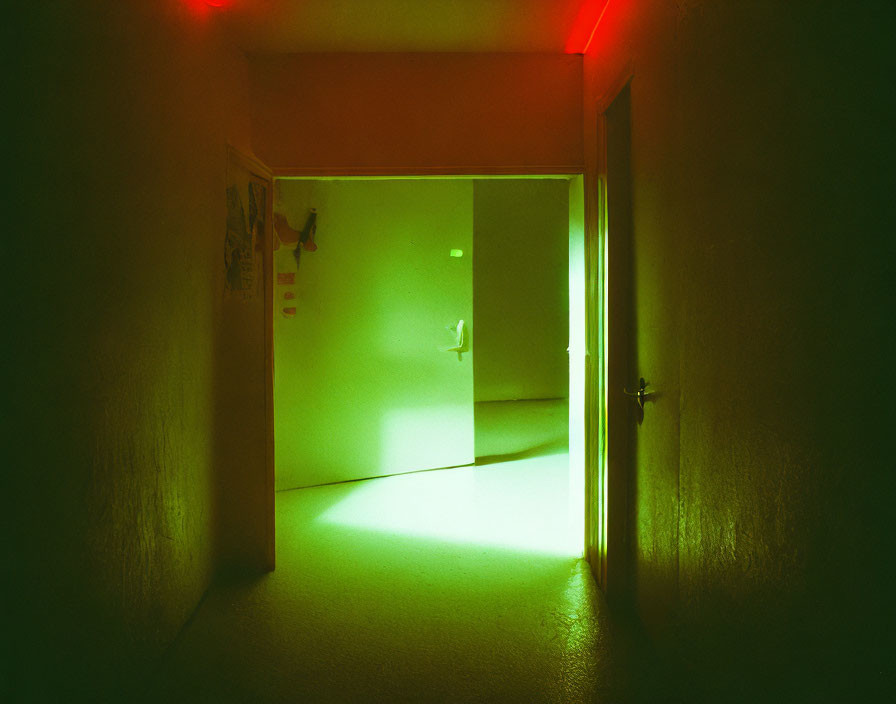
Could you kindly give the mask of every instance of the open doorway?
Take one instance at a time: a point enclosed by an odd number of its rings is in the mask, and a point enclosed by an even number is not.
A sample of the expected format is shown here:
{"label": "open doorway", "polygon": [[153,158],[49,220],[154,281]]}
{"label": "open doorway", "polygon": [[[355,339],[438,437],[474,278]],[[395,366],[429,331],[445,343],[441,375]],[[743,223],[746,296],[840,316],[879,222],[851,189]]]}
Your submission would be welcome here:
{"label": "open doorway", "polygon": [[475,431],[476,457],[480,464],[531,456],[565,454],[568,450],[569,341],[568,236],[568,185],[563,179],[493,179],[474,181],[474,217],[473,304],[476,327],[474,369]]}
{"label": "open doorway", "polygon": [[275,475],[278,492],[350,483],[316,520],[354,529],[459,543],[494,545],[513,550],[582,556],[584,508],[582,440],[584,387],[578,361],[583,357],[584,295],[581,176],[517,177],[285,178],[275,182],[273,279]]}
{"label": "open doorway", "polygon": [[[569,187],[566,179],[491,179],[474,181],[474,287],[475,352],[474,357],[475,440],[476,464],[511,474],[516,485],[533,499],[528,511],[537,517],[550,511],[555,517],[576,510],[568,500],[569,450]],[[539,528],[540,540],[561,549],[569,540],[568,526],[555,520]]]}

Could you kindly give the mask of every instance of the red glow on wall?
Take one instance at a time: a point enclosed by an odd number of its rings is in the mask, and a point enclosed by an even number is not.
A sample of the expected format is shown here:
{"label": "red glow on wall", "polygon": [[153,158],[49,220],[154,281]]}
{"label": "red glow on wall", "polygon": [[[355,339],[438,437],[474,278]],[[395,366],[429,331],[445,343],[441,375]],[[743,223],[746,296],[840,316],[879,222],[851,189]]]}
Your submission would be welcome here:
{"label": "red glow on wall", "polygon": [[610,0],[584,0],[578,14],[573,23],[571,31],[566,43],[565,52],[573,54],[585,54],[596,32],[597,27]]}

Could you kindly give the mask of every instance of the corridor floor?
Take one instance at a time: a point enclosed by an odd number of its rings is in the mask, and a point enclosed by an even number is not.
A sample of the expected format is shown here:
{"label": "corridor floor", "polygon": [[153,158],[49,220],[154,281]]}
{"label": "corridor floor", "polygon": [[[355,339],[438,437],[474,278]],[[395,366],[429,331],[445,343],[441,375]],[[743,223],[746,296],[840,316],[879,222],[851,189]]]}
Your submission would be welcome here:
{"label": "corridor floor", "polygon": [[277,571],[253,580],[219,585],[211,591],[168,655],[150,694],[152,701],[229,702],[626,702],[631,685],[622,674],[631,671],[618,629],[611,621],[586,563],[570,553],[565,526],[555,519],[565,515],[567,454],[560,452],[514,461],[289,491],[277,494]]}

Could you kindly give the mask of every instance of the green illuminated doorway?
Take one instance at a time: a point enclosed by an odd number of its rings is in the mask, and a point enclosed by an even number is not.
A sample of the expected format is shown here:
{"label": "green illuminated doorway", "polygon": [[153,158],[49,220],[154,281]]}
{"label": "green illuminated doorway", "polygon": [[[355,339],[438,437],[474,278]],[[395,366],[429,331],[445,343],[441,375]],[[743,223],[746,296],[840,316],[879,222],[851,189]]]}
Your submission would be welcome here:
{"label": "green illuminated doorway", "polygon": [[[297,266],[292,248],[283,245],[274,253],[275,274],[295,272],[294,283],[275,284],[274,320],[275,372],[276,486],[281,490],[462,465],[473,468],[473,359],[476,343],[472,282],[472,182],[496,177],[395,177],[287,178],[277,180],[275,210],[286,217],[291,228],[300,229],[312,207],[317,209],[316,251],[302,252]],[[584,254],[582,177],[548,176],[568,189],[569,353],[569,468],[561,479],[566,510],[556,515],[564,525],[564,552],[581,555],[584,529]],[[498,527],[463,525],[462,496],[471,481],[456,473],[459,485],[445,488],[436,498],[455,501],[450,507],[438,507],[403,518],[396,507],[415,504],[395,488],[389,500],[380,496],[391,483],[360,483],[353,503],[328,511],[329,521],[372,520],[383,530],[425,535],[439,534],[448,539],[496,544],[506,539],[494,532]],[[458,321],[464,320],[469,349],[456,353]],[[440,515],[439,530],[419,524],[423,516]],[[288,317],[283,308],[296,308]]]}

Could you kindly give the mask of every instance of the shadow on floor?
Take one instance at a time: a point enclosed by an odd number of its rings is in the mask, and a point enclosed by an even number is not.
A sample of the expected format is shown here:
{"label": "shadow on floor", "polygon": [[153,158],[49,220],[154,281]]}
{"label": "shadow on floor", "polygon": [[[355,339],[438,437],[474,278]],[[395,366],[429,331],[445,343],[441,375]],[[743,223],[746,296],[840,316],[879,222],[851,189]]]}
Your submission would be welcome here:
{"label": "shadow on floor", "polygon": [[488,457],[509,457],[538,448],[562,447],[564,452],[568,447],[569,412],[567,399],[540,399],[533,400],[476,402],[474,410],[475,452],[477,459]]}
{"label": "shadow on floor", "polygon": [[568,453],[568,442],[564,440],[558,440],[544,443],[527,449],[507,454],[490,455],[477,457],[475,463],[478,466],[508,462],[512,462],[530,458]]}

